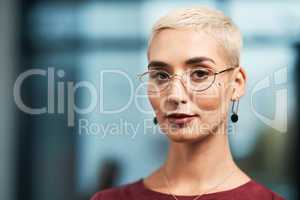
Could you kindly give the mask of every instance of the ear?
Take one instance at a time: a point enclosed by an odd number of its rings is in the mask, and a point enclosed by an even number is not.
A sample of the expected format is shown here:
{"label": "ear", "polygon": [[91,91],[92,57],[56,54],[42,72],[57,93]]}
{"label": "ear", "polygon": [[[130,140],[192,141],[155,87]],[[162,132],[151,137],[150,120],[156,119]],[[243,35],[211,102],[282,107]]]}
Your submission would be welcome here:
{"label": "ear", "polygon": [[233,78],[232,82],[233,90],[231,98],[232,102],[234,100],[237,100],[244,95],[246,91],[246,87],[247,77],[246,73],[243,67],[239,66],[235,71],[232,78]]}

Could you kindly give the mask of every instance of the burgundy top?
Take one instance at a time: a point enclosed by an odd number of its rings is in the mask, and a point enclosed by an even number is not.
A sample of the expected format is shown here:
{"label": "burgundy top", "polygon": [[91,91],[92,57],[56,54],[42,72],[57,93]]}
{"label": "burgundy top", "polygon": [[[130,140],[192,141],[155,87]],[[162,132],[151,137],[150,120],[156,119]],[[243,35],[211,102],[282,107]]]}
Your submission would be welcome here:
{"label": "burgundy top", "polygon": [[[173,196],[165,193],[161,193],[150,189],[145,186],[142,178],[136,181],[116,187],[103,190],[96,193],[90,200],[174,200]],[[284,198],[267,188],[251,179],[247,182],[235,188],[229,190],[212,193],[204,194],[196,200],[284,200]],[[198,195],[190,196],[176,195],[178,200],[191,200]]]}

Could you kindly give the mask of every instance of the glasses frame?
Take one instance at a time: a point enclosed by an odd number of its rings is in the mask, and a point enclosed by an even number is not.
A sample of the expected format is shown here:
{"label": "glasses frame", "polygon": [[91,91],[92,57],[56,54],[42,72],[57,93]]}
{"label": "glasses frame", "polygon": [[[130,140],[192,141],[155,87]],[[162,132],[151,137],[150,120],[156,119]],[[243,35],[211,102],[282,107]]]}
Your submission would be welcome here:
{"label": "glasses frame", "polygon": [[[224,69],[218,72],[214,72],[208,76],[214,76],[213,79],[213,80],[206,88],[199,90],[191,90],[197,92],[201,92],[206,90],[211,87],[214,83],[217,75],[237,68],[239,67],[230,67],[225,69]],[[164,88],[163,89],[158,91],[159,92],[154,92],[150,91],[153,93],[158,93],[162,92],[170,86],[170,82],[177,76],[179,76],[181,81],[182,81],[183,76],[185,76],[185,75],[187,71],[185,71],[183,75],[180,75],[176,74],[170,75],[168,72],[164,72],[168,74],[169,74],[170,77],[168,81],[168,85]],[[143,76],[150,72],[152,70],[149,70],[141,74],[138,74],[137,77],[142,83],[143,81],[141,80]],[[207,69],[208,68],[203,67],[199,67],[199,68],[203,68]],[[183,83],[184,87],[186,87],[185,83],[184,85]],[[209,69],[209,70],[214,71],[210,69]],[[155,70],[154,68],[153,70]]]}

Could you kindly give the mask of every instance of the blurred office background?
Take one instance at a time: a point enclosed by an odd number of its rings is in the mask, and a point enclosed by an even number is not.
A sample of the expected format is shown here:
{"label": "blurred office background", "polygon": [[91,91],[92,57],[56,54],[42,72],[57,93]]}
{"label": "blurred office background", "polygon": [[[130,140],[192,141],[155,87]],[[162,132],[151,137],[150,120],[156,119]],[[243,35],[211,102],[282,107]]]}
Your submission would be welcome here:
{"label": "blurred office background", "polygon": [[[62,93],[58,92],[59,83],[67,95],[67,82],[78,83],[85,80],[98,88],[97,102],[101,102],[103,110],[109,111],[116,110],[130,102],[130,89],[127,78],[133,80],[134,89],[137,88],[136,74],[143,72],[147,63],[146,56],[147,38],[154,21],[171,9],[176,7],[196,5],[206,5],[222,10],[236,22],[244,36],[244,48],[242,54],[242,63],[248,74],[248,94],[241,99],[239,110],[240,120],[230,136],[231,145],[234,156],[242,169],[255,179],[290,200],[300,199],[297,188],[299,175],[299,161],[298,154],[300,138],[297,132],[299,114],[299,95],[298,90],[300,70],[300,2],[296,0],[280,1],[273,0],[238,1],[230,0],[190,1],[167,0],[163,1],[137,0],[87,1],[73,0],[52,1],[48,0],[0,0],[0,31],[1,92],[0,107],[1,112],[0,123],[0,199],[11,200],[89,199],[93,193],[102,189],[127,183],[144,177],[160,166],[165,157],[168,143],[165,137],[156,129],[142,129],[151,126],[152,113],[144,114],[140,110],[151,110],[147,99],[141,98],[136,102],[132,101],[124,111],[113,114],[94,112],[75,115],[74,126],[68,126],[67,99],[63,99],[65,106],[58,112],[57,103],[48,114],[33,115],[22,112],[15,103],[13,95],[13,87],[17,78],[21,73],[34,68],[43,70],[54,69],[55,90],[53,94],[56,104]],[[35,108],[47,106],[48,94],[47,78],[42,76],[33,76],[24,82],[21,95],[25,104]],[[93,101],[93,97],[87,89],[81,87],[76,94],[75,101],[78,107],[85,108]],[[106,130],[97,130],[97,126],[91,125],[91,132],[85,132],[79,127],[80,122],[107,126],[115,124],[118,129],[111,134]],[[123,130],[125,121],[138,127],[137,135],[133,129]],[[127,77],[111,71],[119,70],[125,73]],[[101,76],[104,69],[108,73]],[[148,124],[144,124],[144,119],[148,119]]]}

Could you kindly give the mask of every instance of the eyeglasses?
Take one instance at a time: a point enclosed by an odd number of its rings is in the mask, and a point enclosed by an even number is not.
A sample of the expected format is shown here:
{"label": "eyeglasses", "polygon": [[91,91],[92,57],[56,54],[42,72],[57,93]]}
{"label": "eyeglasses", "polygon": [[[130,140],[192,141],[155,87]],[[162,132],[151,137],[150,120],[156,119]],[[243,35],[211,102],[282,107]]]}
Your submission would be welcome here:
{"label": "eyeglasses", "polygon": [[151,69],[137,76],[142,83],[146,83],[148,87],[148,91],[152,93],[156,93],[161,92],[170,87],[172,80],[177,76],[181,78],[183,78],[183,82],[185,86],[187,88],[197,92],[200,92],[205,90],[212,86],[215,81],[217,75],[222,73],[237,68],[235,67],[231,67],[218,72],[216,72],[209,68],[200,67],[194,68],[193,68],[186,71],[181,75],[176,74],[170,75],[167,71],[160,69]]}

